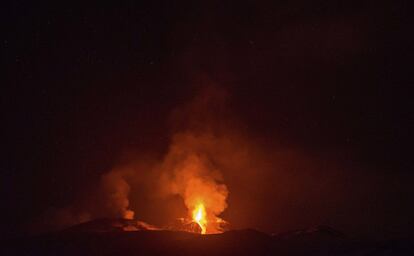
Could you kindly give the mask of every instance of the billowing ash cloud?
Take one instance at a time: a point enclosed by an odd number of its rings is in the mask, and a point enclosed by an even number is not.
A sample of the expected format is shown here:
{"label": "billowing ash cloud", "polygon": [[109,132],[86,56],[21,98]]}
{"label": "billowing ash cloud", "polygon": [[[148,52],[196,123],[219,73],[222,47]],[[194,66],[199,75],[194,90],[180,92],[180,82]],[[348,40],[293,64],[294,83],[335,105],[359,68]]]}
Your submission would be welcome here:
{"label": "billowing ash cloud", "polygon": [[[141,155],[134,155],[127,161],[102,175],[97,189],[86,195],[81,202],[67,208],[58,210],[49,221],[57,226],[68,226],[83,221],[99,217],[134,218],[141,219],[140,213],[145,212],[145,208],[150,208],[161,201],[167,201],[173,198],[180,197],[187,211],[185,218],[191,218],[191,213],[199,202],[204,204],[209,225],[206,232],[213,233],[221,231],[220,224],[224,222],[218,217],[226,208],[229,191],[226,185],[217,161],[221,156],[216,155],[214,151],[219,152],[220,146],[226,121],[224,117],[225,113],[226,92],[216,87],[204,87],[197,96],[187,103],[176,108],[171,114],[170,119],[172,133],[168,150],[160,159],[146,158]],[[133,210],[131,206],[131,201],[135,201],[134,206],[138,208]],[[161,212],[168,209],[159,209]],[[166,130],[166,135],[171,132]],[[154,211],[154,215],[160,214]]]}
{"label": "billowing ash cloud", "polygon": [[226,186],[223,182],[222,174],[213,163],[214,158],[209,157],[208,153],[202,144],[214,139],[206,135],[196,135],[189,133],[184,133],[175,135],[170,149],[161,167],[162,169],[161,173],[160,186],[162,192],[165,196],[172,195],[179,195],[183,200],[190,214],[200,203],[205,205],[208,223],[207,232],[212,233],[221,231],[220,225],[221,221],[217,221],[218,216],[227,208],[227,202],[228,190]]}

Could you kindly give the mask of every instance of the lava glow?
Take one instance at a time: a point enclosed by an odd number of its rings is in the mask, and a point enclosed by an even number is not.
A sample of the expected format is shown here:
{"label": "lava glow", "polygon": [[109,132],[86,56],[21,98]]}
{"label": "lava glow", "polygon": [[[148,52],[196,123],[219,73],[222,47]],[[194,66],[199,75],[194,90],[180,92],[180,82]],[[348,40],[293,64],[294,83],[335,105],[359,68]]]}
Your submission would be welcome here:
{"label": "lava glow", "polygon": [[200,226],[201,230],[201,234],[206,234],[207,221],[206,217],[206,213],[204,205],[201,203],[199,203],[193,211],[193,217],[192,215],[194,222],[195,222]]}

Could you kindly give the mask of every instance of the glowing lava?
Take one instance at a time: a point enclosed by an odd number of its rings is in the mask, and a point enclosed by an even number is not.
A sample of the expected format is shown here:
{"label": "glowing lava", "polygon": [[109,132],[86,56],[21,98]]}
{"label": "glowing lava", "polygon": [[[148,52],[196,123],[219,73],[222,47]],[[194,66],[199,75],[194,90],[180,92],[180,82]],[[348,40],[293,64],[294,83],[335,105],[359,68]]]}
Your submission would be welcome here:
{"label": "glowing lava", "polygon": [[192,215],[194,222],[195,222],[200,226],[201,230],[201,234],[206,234],[207,221],[206,217],[206,213],[204,205],[201,203],[199,203],[195,208]]}

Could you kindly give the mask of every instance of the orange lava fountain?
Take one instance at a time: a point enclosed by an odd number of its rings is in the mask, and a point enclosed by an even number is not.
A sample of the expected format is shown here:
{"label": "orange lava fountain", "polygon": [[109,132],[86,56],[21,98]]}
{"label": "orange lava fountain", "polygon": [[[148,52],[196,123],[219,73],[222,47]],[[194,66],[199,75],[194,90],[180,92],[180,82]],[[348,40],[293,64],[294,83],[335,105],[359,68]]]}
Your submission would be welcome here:
{"label": "orange lava fountain", "polygon": [[197,223],[200,226],[201,230],[201,234],[206,234],[206,229],[207,224],[206,213],[204,205],[201,203],[199,203],[193,211],[193,221]]}

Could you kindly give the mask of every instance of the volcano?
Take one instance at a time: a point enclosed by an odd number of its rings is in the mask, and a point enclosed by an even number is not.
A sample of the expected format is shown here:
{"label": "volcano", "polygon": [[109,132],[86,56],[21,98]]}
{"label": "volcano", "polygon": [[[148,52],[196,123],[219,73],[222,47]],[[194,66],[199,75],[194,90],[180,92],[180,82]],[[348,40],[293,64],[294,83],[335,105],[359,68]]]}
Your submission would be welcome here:
{"label": "volcano", "polygon": [[80,224],[58,232],[29,237],[20,238],[2,241],[0,249],[0,255],[121,255],[125,256],[134,255],[413,255],[414,249],[412,241],[365,241],[349,238],[333,228],[323,226],[271,235],[251,229],[237,230],[232,230],[217,234],[208,234],[204,235],[190,232],[157,229],[152,226],[140,221],[120,219],[99,219]]}

